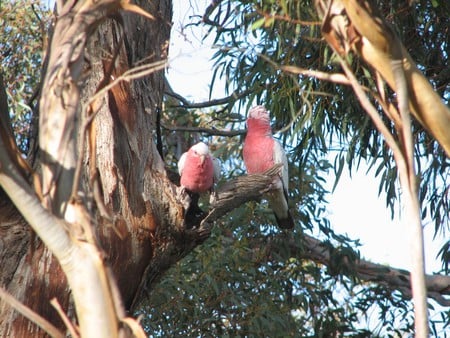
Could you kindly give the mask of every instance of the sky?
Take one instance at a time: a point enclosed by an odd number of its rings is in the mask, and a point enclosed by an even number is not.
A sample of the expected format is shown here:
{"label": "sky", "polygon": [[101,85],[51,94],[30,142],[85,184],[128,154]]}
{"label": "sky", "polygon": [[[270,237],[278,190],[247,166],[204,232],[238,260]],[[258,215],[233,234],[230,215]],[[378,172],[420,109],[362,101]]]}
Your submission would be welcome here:
{"label": "sky", "polygon": [[[359,238],[363,245],[360,249],[363,257],[374,262],[410,270],[410,245],[407,224],[397,217],[392,221],[390,211],[386,208],[385,195],[378,196],[378,182],[373,178],[373,173],[366,173],[367,169],[363,163],[357,172],[352,173],[352,177],[345,169],[335,191],[328,196],[329,203],[328,208],[329,218],[334,229],[337,233],[346,234],[351,238]],[[202,40],[202,33],[197,27],[196,30],[183,28],[192,13],[191,1],[179,0],[173,0],[174,7],[173,26],[169,51],[169,66],[167,74],[170,83],[174,91],[194,102],[201,102],[207,100],[209,95],[209,85],[212,74],[213,63],[209,60],[214,52],[211,39]],[[442,238],[433,239],[434,231],[433,227],[430,223],[424,230],[425,246],[425,264],[427,273],[438,271],[441,266],[440,260],[435,257],[446,240]],[[224,97],[223,87],[215,85],[213,94],[214,98]],[[195,13],[202,13],[201,8],[205,8],[209,1],[194,1],[199,7],[194,9]],[[335,179],[330,175],[329,184],[330,191]],[[195,87],[191,84],[195,77]]]}

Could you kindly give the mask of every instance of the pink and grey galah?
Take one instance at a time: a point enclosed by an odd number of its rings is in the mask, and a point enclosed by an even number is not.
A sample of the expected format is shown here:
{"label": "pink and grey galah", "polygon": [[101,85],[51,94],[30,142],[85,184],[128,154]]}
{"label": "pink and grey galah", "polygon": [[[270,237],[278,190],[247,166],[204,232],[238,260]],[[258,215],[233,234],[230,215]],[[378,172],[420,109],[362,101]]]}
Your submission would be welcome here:
{"label": "pink and grey galah", "polygon": [[207,145],[203,142],[199,142],[191,147],[187,152],[183,153],[178,162],[178,170],[181,177],[180,182],[181,187],[191,192],[200,194],[212,190],[213,184],[220,179],[220,161],[212,156]]}
{"label": "pink and grey galah", "polygon": [[275,177],[270,191],[263,196],[268,200],[270,208],[273,210],[279,227],[283,229],[290,229],[294,227],[294,222],[288,208],[288,166],[286,154],[280,143],[272,136],[269,113],[263,106],[256,106],[250,109],[247,121],[247,134],[244,142],[243,151],[243,156],[245,165],[249,174],[262,173],[272,167],[276,164],[281,163],[282,167],[280,175]]}

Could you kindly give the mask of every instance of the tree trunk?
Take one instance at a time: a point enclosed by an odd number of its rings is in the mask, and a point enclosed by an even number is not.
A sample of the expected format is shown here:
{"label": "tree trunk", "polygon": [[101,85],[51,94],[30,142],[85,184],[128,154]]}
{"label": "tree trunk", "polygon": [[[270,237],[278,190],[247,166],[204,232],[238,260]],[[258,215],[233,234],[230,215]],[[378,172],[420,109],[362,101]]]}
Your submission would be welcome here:
{"label": "tree trunk", "polygon": [[[83,166],[80,184],[86,196],[81,196],[96,216],[95,231],[118,283],[126,310],[130,310],[141,289],[153,281],[173,263],[178,260],[204,239],[204,232],[184,231],[183,208],[176,198],[176,188],[167,177],[164,166],[153,141],[155,126],[154,112],[161,107],[164,88],[164,71],[158,71],[132,82],[121,81],[91,104],[96,115],[87,134],[96,149],[85,146],[81,154]],[[2,195],[0,201],[0,282],[10,294],[63,330],[64,326],[49,301],[55,297],[72,320],[76,314],[66,278],[58,262],[31,229],[7,197]],[[103,22],[91,36],[87,44],[84,68],[88,76],[80,86],[83,108],[87,105],[96,92],[131,68],[139,64],[155,62],[166,58],[171,24],[172,9],[170,0],[162,0],[158,2],[143,2],[137,4],[154,16],[153,21],[133,13],[121,13]],[[45,336],[44,332],[1,301],[0,312],[0,336]],[[78,123],[80,139],[83,135],[82,123]]]}

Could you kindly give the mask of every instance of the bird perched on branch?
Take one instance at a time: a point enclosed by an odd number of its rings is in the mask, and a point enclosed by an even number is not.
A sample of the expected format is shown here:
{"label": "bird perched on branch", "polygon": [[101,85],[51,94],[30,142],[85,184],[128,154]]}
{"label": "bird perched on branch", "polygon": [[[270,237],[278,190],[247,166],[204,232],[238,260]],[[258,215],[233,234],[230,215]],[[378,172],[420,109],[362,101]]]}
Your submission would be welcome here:
{"label": "bird perched on branch", "polygon": [[187,224],[194,223],[205,214],[203,212],[198,206],[199,195],[202,193],[212,192],[214,183],[218,181],[220,178],[221,165],[219,160],[215,158],[210,154],[208,146],[204,142],[199,142],[191,147],[187,152],[183,153],[178,162],[178,169],[180,176],[180,183],[182,190],[186,191],[191,199],[191,203],[186,209],[185,219]]}
{"label": "bird perched on branch", "polygon": [[262,106],[256,106],[250,109],[247,121],[247,134],[244,142],[243,151],[243,156],[245,165],[249,174],[263,173],[277,163],[281,163],[283,166],[280,175],[276,176],[272,184],[270,191],[263,196],[268,200],[270,208],[273,210],[279,227],[283,229],[290,229],[294,227],[294,222],[288,208],[288,167],[287,158],[284,150],[279,142],[273,138],[270,123],[270,119],[268,111]]}

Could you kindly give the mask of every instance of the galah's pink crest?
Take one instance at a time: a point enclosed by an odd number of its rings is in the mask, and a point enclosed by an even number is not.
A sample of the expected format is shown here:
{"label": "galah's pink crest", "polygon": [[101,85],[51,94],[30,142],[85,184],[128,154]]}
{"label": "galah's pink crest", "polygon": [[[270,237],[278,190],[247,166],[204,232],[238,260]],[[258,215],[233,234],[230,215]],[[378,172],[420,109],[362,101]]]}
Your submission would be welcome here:
{"label": "galah's pink crest", "polygon": [[261,173],[269,169],[276,164],[281,163],[282,167],[280,175],[276,177],[273,183],[273,188],[264,196],[268,201],[271,208],[274,212],[279,227],[285,229],[290,229],[294,227],[294,222],[288,208],[288,167],[287,158],[284,150],[279,142],[273,138],[270,123],[270,119],[268,111],[262,106],[256,106],[250,109],[247,121],[247,134],[244,142],[243,151],[243,156],[245,165],[249,174]]}
{"label": "galah's pink crest", "polygon": [[204,142],[199,142],[191,147],[187,152],[183,153],[178,163],[178,170],[181,177],[180,181],[180,185],[191,192],[198,193],[203,193],[212,190],[213,184],[215,182],[220,178],[220,162],[211,155],[207,146]]}

